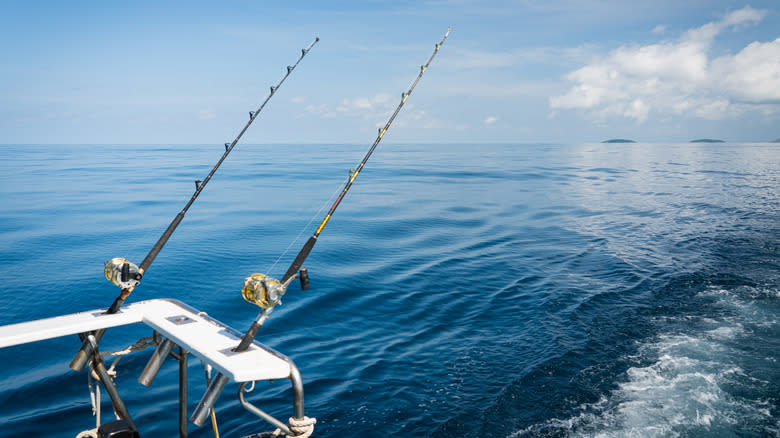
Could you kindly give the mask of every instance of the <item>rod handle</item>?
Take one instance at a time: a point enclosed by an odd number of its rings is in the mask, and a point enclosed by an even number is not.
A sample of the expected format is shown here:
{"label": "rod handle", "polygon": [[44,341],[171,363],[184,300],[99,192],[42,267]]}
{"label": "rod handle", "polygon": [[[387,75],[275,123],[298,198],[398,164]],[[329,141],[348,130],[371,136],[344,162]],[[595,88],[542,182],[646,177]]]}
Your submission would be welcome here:
{"label": "rod handle", "polygon": [[253,342],[259,331],[264,323],[256,319],[252,324],[250,328],[244,335],[241,340],[240,344],[232,351],[238,352],[246,351]]}
{"label": "rod handle", "polygon": [[309,238],[309,239],[298,254],[282,278],[281,282],[284,284],[297,273],[312,250],[317,241],[317,236],[315,235]]}

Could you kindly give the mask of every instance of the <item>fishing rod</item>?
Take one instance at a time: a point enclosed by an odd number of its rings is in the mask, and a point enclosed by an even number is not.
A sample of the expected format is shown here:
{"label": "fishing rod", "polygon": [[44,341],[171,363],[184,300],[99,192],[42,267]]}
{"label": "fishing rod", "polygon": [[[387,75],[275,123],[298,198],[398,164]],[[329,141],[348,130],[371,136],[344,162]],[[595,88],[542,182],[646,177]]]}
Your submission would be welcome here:
{"label": "fishing rod", "polygon": [[[392,123],[452,30],[450,26],[440,42],[435,45],[435,49],[426,63],[420,67],[420,72],[408,90],[402,93],[400,102],[384,127],[379,129],[377,137],[372,145],[356,169],[350,172],[350,176],[345,186],[313,234],[304,245],[291,264],[280,281],[263,274],[254,274],[246,278],[242,290],[243,297],[249,302],[260,306],[262,309],[247,332],[243,336],[238,346],[231,351],[238,352],[246,351],[253,342],[260,329],[272,312],[275,306],[281,303],[281,298],[286,292],[288,286],[296,277],[300,278],[302,290],[308,289],[308,273],[306,269],[301,267],[315,245],[320,234],[330,219]],[[212,381],[190,419],[194,423],[199,426],[203,424],[211,408],[228,380],[226,376],[219,373]],[[304,413],[301,405],[299,413],[297,408],[295,418],[299,421]]]}
{"label": "fishing rod", "polygon": [[[106,262],[104,272],[106,278],[111,282],[121,288],[121,292],[108,309],[105,314],[115,314],[140,282],[143,276],[181,222],[187,212],[232,150],[269,101],[306,55],[319,40],[318,36],[309,46],[301,50],[301,54],[297,61],[291,66],[287,66],[287,72],[275,86],[271,86],[269,94],[256,111],[249,111],[249,120],[234,140],[230,143],[224,143],[225,151],[216,164],[204,179],[195,181],[195,192],[181,211],[175,217],[143,260],[139,267],[123,258],[114,258]],[[87,353],[90,348],[88,341],[84,339],[82,347],[69,366],[76,371],[82,371],[89,357]],[[95,333],[95,339],[99,341],[105,330],[101,330]]]}

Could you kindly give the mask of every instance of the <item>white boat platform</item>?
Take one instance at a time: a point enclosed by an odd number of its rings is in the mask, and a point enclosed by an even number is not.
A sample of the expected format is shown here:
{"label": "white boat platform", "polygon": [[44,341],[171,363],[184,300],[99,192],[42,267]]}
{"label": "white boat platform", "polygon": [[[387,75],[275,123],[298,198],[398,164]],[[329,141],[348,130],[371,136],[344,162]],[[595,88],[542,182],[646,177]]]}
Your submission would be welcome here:
{"label": "white boat platform", "polygon": [[0,348],[137,323],[145,324],[207,363],[230,379],[239,383],[260,380],[271,380],[291,378],[291,364],[287,358],[271,349],[256,342],[246,351],[238,353],[231,351],[241,340],[237,331],[176,300],[155,299],[124,305],[117,314],[105,314],[106,309],[99,309],[15,324],[0,326]]}

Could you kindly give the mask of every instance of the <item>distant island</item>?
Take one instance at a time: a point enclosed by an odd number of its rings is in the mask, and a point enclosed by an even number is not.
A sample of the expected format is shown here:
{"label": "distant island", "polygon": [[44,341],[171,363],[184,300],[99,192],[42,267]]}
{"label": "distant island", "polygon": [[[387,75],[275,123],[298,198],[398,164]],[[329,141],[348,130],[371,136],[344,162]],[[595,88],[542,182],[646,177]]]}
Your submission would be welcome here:
{"label": "distant island", "polygon": [[718,139],[695,139],[697,140],[692,140],[689,142],[694,143],[725,143],[725,141]]}
{"label": "distant island", "polygon": [[777,139],[772,142],[776,143],[780,143],[780,138]]}
{"label": "distant island", "polygon": [[611,139],[607,140],[601,142],[603,143],[636,143],[636,141],[628,139]]}

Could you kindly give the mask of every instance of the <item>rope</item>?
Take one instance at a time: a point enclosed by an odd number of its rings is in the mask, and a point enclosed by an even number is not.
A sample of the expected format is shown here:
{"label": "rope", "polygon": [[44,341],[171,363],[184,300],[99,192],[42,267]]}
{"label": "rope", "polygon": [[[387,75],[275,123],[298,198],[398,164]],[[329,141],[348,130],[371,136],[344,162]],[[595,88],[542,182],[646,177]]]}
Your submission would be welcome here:
{"label": "rope", "polygon": [[[154,346],[154,341],[152,336],[141,338],[133,344],[128,346],[122,350],[110,352],[100,352],[101,356],[111,356],[115,357],[107,371],[110,377],[116,377],[116,365],[121,357],[136,351],[141,351],[151,346]],[[93,376],[96,380],[100,380],[93,369]]]}
{"label": "rope", "polygon": [[126,347],[125,349],[111,352],[101,352],[101,355],[106,356],[115,356],[120,357],[128,354],[135,351],[140,351],[153,345],[153,337],[149,336],[147,337],[143,337],[141,338],[133,344]]}
{"label": "rope", "polygon": [[99,427],[101,423],[101,407],[100,390],[98,385],[93,379],[92,375],[93,371],[90,366],[90,372],[87,373],[88,381],[88,386],[89,390],[93,416],[97,417],[96,418],[96,427]]}
{"label": "rope", "polygon": [[[133,344],[128,346],[122,350],[110,352],[100,352],[100,356],[111,356],[115,357],[110,367],[107,372],[112,380],[116,377],[116,365],[121,357],[130,353],[143,350],[154,345],[153,336],[141,338]],[[100,387],[97,382],[99,378],[94,368],[90,364],[90,369],[87,374],[88,380],[88,385],[93,416],[96,416],[96,423],[99,427],[101,420],[101,402]],[[97,429],[80,432],[76,438],[97,438]],[[120,418],[116,412],[113,412],[118,420]]]}
{"label": "rope", "polygon": [[[309,438],[313,433],[316,422],[316,418],[311,418],[304,416],[304,418],[299,420],[292,417],[289,418],[288,423],[288,427],[295,435],[287,435],[288,437],[303,438]],[[279,429],[276,429],[273,433],[274,436],[282,436],[283,432]]]}
{"label": "rope", "polygon": [[96,427],[95,429],[87,430],[81,432],[75,437],[78,438],[98,438],[98,430]]}
{"label": "rope", "polygon": [[[100,425],[100,385],[97,383],[100,379],[90,361],[88,376],[88,382],[90,389],[90,395],[93,400],[93,413],[96,417],[96,423]],[[113,363],[111,369],[106,371],[112,381],[116,377],[116,372],[113,368]],[[91,378],[95,380],[95,394],[93,399],[92,388],[92,382]],[[113,412],[117,420],[121,419],[119,414],[114,408]],[[114,363],[116,363],[115,359]]]}

